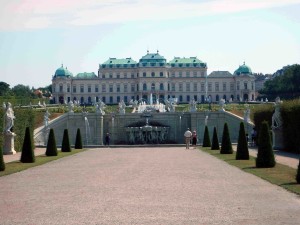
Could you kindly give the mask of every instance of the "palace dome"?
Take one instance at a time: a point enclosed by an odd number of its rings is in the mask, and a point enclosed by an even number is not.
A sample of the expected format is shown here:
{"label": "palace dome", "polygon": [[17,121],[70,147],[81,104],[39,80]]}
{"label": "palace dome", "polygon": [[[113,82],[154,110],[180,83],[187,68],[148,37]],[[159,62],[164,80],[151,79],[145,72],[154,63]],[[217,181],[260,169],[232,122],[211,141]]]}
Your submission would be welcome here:
{"label": "palace dome", "polygon": [[74,75],[68,70],[69,69],[63,67],[63,65],[55,71],[55,73],[54,77],[69,77]]}
{"label": "palace dome", "polygon": [[247,75],[252,75],[252,71],[250,67],[246,65],[245,66],[245,61],[244,64],[240,66],[239,67],[236,71],[235,69],[234,75],[237,75],[238,76],[242,74]]}

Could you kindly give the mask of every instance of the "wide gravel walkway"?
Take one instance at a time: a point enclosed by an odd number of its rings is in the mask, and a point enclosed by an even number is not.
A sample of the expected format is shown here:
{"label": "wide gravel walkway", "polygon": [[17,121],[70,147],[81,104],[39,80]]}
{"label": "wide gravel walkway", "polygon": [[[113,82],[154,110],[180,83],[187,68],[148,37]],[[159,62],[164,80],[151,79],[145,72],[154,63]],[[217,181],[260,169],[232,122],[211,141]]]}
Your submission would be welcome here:
{"label": "wide gravel walkway", "polygon": [[300,224],[300,198],[294,194],[240,170],[199,150],[186,150],[182,147],[175,147],[171,148],[114,148],[93,149],[68,157],[64,158],[8,176],[0,177],[0,225],[27,224],[152,224],[264,224]]}

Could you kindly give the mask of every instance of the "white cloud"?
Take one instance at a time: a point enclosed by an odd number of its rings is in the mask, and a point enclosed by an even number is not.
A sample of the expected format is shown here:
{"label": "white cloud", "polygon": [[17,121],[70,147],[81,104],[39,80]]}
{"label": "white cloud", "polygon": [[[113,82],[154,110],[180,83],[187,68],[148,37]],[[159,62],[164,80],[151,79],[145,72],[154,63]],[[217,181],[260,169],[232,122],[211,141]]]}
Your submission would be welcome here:
{"label": "white cloud", "polygon": [[207,1],[163,0],[165,1],[154,0],[150,1],[146,0],[129,0],[125,1],[119,0],[37,0],[11,0],[1,4],[0,15],[0,30],[13,30],[41,28],[74,25],[90,25],[112,23],[125,23],[129,21],[152,20],[181,19],[185,18],[198,17],[205,15],[225,13],[231,13],[256,9],[260,9],[276,7],[293,4],[300,3],[300,0],[243,0],[221,0]]}

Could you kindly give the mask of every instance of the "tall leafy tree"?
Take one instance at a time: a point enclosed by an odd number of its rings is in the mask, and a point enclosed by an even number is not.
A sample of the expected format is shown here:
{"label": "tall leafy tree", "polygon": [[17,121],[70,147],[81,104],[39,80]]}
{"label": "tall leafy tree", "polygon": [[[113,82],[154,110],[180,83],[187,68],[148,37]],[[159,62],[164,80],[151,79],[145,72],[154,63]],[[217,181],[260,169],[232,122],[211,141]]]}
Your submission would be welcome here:
{"label": "tall leafy tree", "polygon": [[0,96],[4,96],[9,93],[11,89],[10,90],[10,85],[4,82],[0,82]]}
{"label": "tall leafy tree", "polygon": [[12,88],[12,92],[13,92],[15,96],[28,97],[34,96],[33,95],[33,93],[29,86],[21,85],[23,84],[19,84],[17,85]]}

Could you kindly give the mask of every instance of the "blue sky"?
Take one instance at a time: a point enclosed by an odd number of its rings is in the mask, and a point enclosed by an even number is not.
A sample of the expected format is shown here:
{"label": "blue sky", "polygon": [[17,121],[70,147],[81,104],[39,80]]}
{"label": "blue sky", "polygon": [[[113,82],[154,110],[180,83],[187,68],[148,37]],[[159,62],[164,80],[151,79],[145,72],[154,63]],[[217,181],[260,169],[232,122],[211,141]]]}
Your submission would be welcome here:
{"label": "blue sky", "polygon": [[145,54],[148,48],[151,53],[157,51],[168,60],[178,57],[186,57],[195,56],[208,64],[208,73],[215,70],[227,70],[232,73],[245,61],[247,65],[251,67],[253,72],[272,73],[288,64],[300,63],[300,0],[198,0],[150,0],[51,0],[1,0],[0,17],[0,80],[8,83],[12,87],[18,84],[22,84],[37,88],[51,84],[52,76],[62,63],[75,75],[80,72],[97,72],[99,63],[103,63],[110,57],[124,58],[131,57],[137,61]]}

